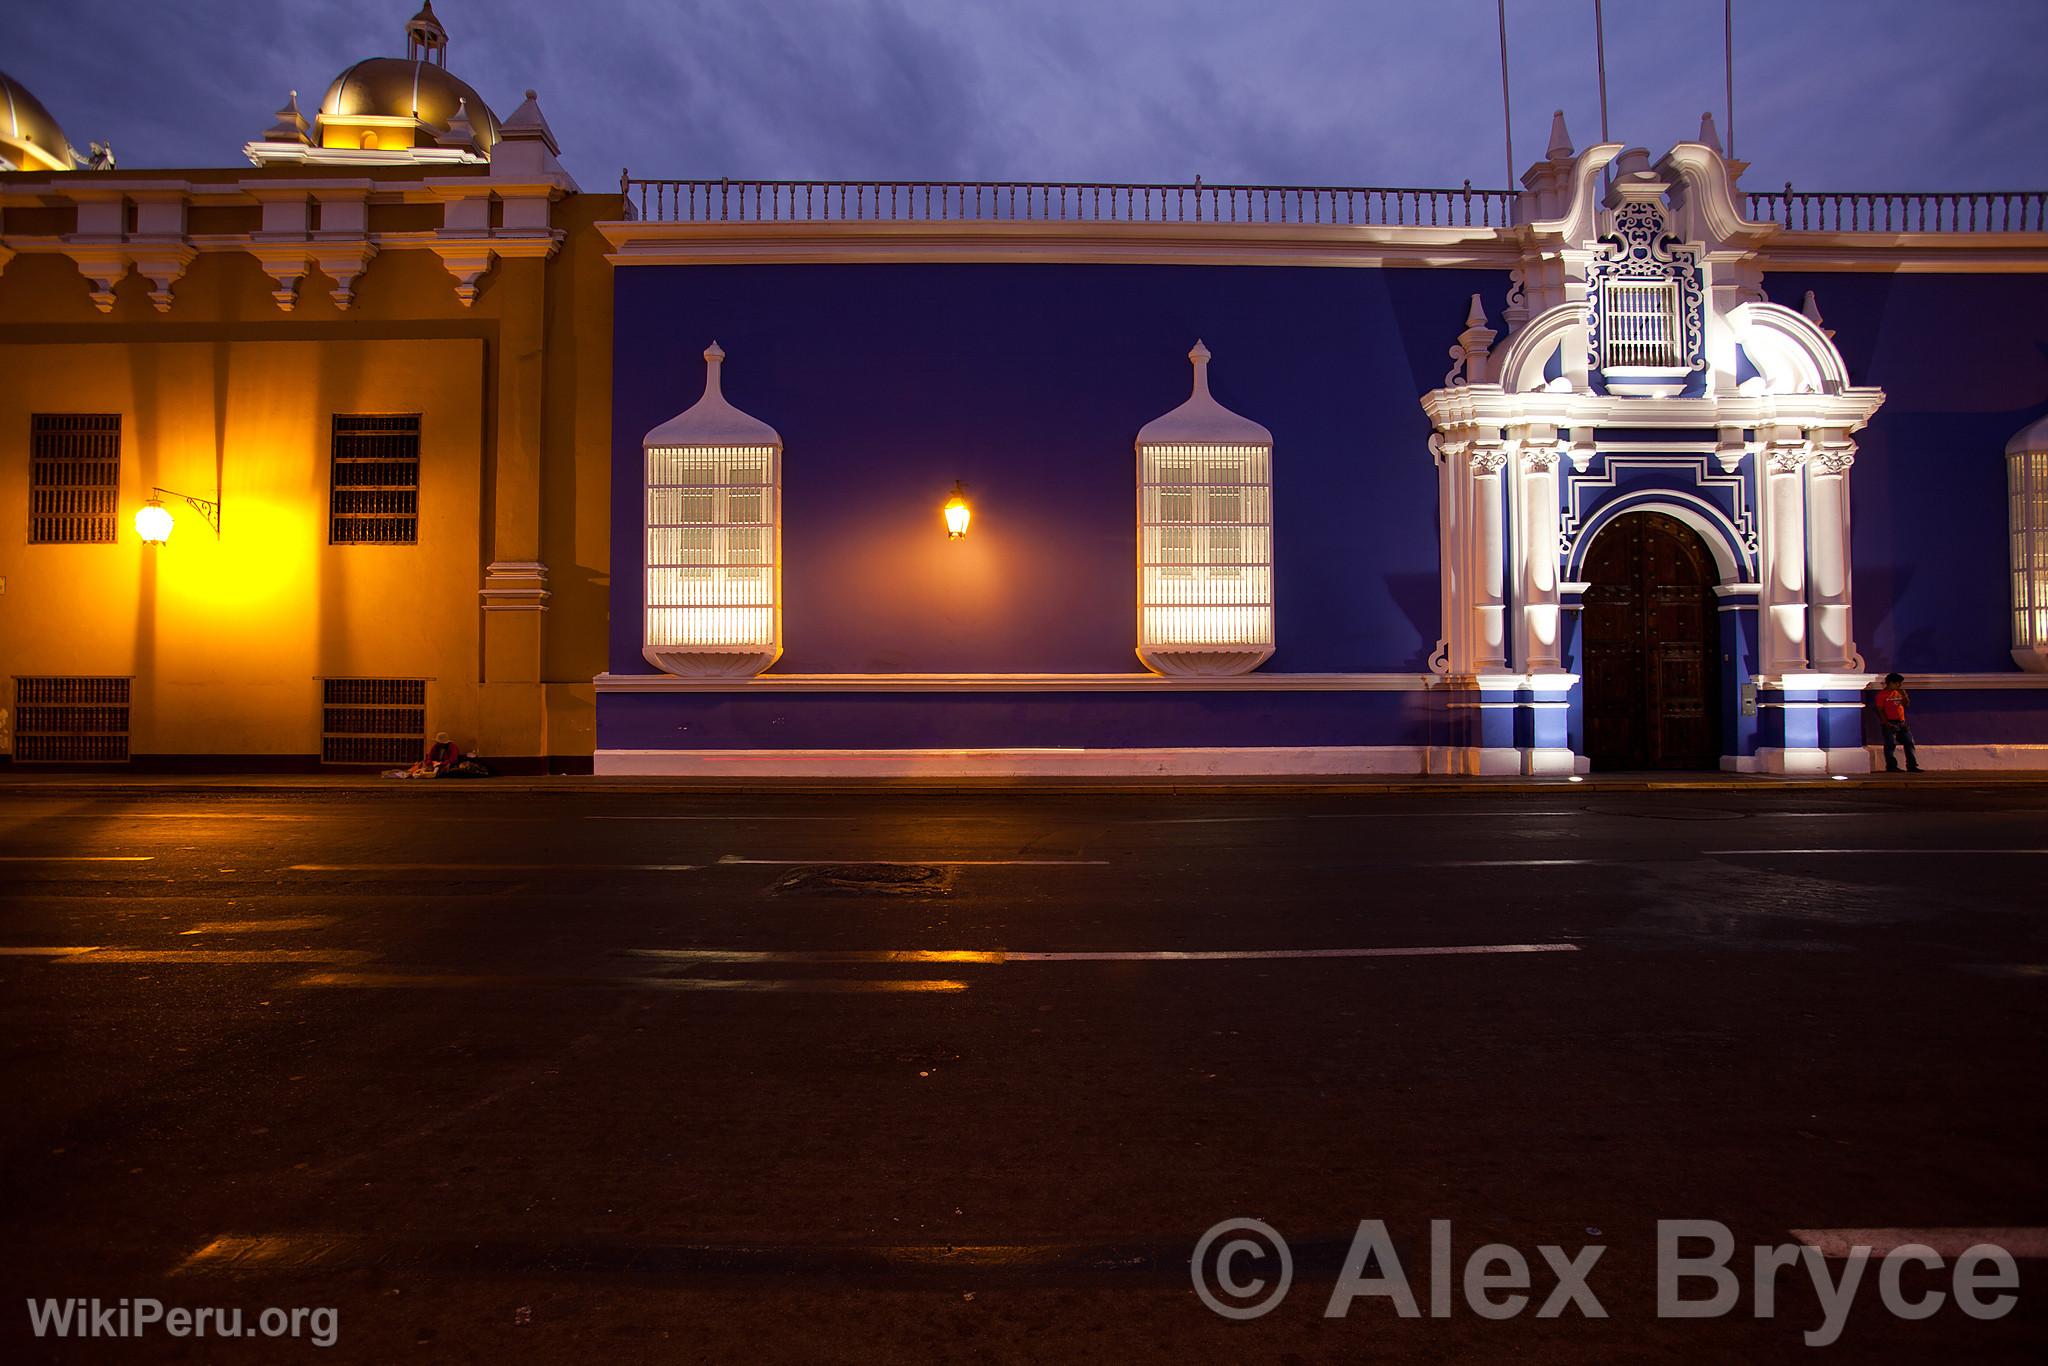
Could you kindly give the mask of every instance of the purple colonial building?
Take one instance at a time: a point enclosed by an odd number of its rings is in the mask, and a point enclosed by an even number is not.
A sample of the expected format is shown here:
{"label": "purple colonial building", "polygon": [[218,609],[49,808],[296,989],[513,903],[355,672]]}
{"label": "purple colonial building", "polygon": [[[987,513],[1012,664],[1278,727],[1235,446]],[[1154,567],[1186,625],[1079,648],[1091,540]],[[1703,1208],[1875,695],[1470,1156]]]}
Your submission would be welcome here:
{"label": "purple colonial building", "polygon": [[[1615,143],[1574,152],[1559,117],[1520,191],[628,181],[633,218],[605,226],[616,264],[611,659],[598,684],[598,772],[717,775],[1570,773],[1603,768],[1859,773],[1873,762],[1867,688],[1892,669],[1909,675],[1922,758],[1930,767],[2048,767],[2048,246],[2041,196],[1748,194],[1708,125],[1659,159]],[[972,516],[961,536],[939,514],[957,484]]]}

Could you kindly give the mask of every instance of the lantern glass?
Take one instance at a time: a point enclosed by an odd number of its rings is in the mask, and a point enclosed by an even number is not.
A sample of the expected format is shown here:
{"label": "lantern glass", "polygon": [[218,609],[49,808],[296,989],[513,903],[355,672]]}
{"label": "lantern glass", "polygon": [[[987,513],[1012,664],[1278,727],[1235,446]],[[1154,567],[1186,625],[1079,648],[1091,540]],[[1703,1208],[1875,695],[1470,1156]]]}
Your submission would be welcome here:
{"label": "lantern glass", "polygon": [[950,539],[959,539],[967,534],[972,515],[970,506],[965,499],[963,486],[957,480],[953,494],[944,506],[943,513]]}
{"label": "lantern glass", "polygon": [[134,519],[135,532],[144,544],[161,545],[166,542],[173,528],[174,522],[171,512],[156,498],[150,498],[137,512]]}

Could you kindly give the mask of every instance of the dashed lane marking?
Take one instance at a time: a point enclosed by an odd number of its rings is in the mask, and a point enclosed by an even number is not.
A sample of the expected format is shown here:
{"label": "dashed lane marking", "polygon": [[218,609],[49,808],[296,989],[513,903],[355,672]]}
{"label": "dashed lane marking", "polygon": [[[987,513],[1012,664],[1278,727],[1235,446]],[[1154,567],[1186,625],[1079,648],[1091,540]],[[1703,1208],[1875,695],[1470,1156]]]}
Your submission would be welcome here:
{"label": "dashed lane marking", "polygon": [[21,957],[51,957],[60,958],[95,952],[98,946],[0,946],[0,956]]}
{"label": "dashed lane marking", "polygon": [[207,934],[244,934],[277,933],[325,928],[333,924],[336,917],[326,916],[313,916],[202,922],[180,932],[184,936]]}
{"label": "dashed lane marking", "polygon": [[1881,1256],[1908,1245],[1924,1246],[1938,1256],[1952,1260],[1975,1246],[1990,1245],[2018,1259],[2048,1259],[2048,1227],[1950,1227],[1946,1228],[1858,1228],[1789,1230],[1793,1238],[1830,1258],[1843,1259],[1856,1255],[1856,1249],[1865,1249],[1871,1255]]}
{"label": "dashed lane marking", "polygon": [[967,950],[786,950],[710,949],[632,949],[633,956],[681,963],[835,963],[999,965],[1007,963],[1115,961],[1196,961],[1340,959],[1577,952],[1578,944],[1554,943],[1261,950],[1057,951]]}
{"label": "dashed lane marking", "polygon": [[94,948],[56,959],[61,963],[79,964],[234,965],[310,963],[354,964],[370,961],[375,955],[367,951],[338,949],[326,950],[276,949],[266,950],[216,950],[186,949],[170,950]]}
{"label": "dashed lane marking", "polygon": [[112,856],[0,855],[0,862],[15,863],[128,863],[153,861],[154,856]]}
{"label": "dashed lane marking", "polygon": [[624,976],[617,977],[351,972],[312,972],[292,984],[299,987],[383,988],[498,988],[529,989],[534,987],[620,989],[746,994],[797,993],[948,993],[968,990],[967,982],[944,979],[731,979]]}
{"label": "dashed lane marking", "polygon": [[880,859],[859,857],[823,859],[767,859],[724,855],[717,862],[725,866],[847,866],[856,865],[902,867],[1019,866],[1107,866],[1109,861],[1097,859],[968,859],[939,857],[915,859]]}
{"label": "dashed lane marking", "polygon": [[448,862],[432,862],[432,864],[291,864],[286,872],[696,872],[703,864],[452,864]]}
{"label": "dashed lane marking", "polygon": [[1886,855],[1918,856],[1927,855],[1956,856],[2031,856],[2048,855],[2048,848],[2010,848],[1988,849],[1960,848],[1920,848],[1904,846],[1890,846],[1879,848],[1780,848],[1712,849],[1699,851],[1703,856],[1766,855],[1849,855],[1853,856]]}

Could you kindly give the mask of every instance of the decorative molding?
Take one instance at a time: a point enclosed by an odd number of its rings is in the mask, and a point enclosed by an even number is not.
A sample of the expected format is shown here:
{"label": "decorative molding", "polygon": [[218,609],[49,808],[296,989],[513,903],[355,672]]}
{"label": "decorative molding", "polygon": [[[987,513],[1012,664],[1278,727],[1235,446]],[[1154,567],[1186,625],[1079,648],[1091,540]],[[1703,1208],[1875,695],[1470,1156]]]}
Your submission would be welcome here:
{"label": "decorative molding", "polygon": [[539,562],[494,561],[487,566],[483,585],[478,592],[483,611],[513,611],[546,612],[550,593],[547,587],[548,567]]}

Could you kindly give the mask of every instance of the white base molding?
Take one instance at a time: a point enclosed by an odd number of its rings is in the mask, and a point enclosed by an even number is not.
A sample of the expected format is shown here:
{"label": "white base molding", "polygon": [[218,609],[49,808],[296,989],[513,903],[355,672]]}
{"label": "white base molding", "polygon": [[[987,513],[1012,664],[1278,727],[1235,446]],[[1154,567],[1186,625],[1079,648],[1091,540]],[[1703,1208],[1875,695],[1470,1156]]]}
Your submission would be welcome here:
{"label": "white base molding", "polygon": [[1815,747],[1790,748],[1760,747],[1755,754],[1756,767],[1754,771],[1771,774],[1824,774],[1828,772],[1828,751]]}
{"label": "white base molding", "polygon": [[[1303,747],[939,750],[935,749],[701,750],[596,750],[593,767],[596,775],[743,778],[864,778],[1418,775],[1424,772],[1425,749],[1412,746],[1315,746]],[[1519,761],[1506,772],[1519,772]]]}
{"label": "white base molding", "polygon": [[1522,751],[1523,761],[1522,771],[1531,776],[1571,775],[1579,772],[1580,757],[1568,748],[1549,748],[1539,747]]}
{"label": "white base molding", "polygon": [[[1924,769],[1947,771],[2048,770],[2048,744],[1919,745],[1915,746],[1919,763]],[[1864,750],[1869,767],[1867,771],[1883,771],[1883,750],[1881,745],[1871,745]]]}
{"label": "white base molding", "polygon": [[1428,750],[1428,774],[1446,776],[1521,776],[1524,772],[1524,750],[1512,747],[1440,746]]}

